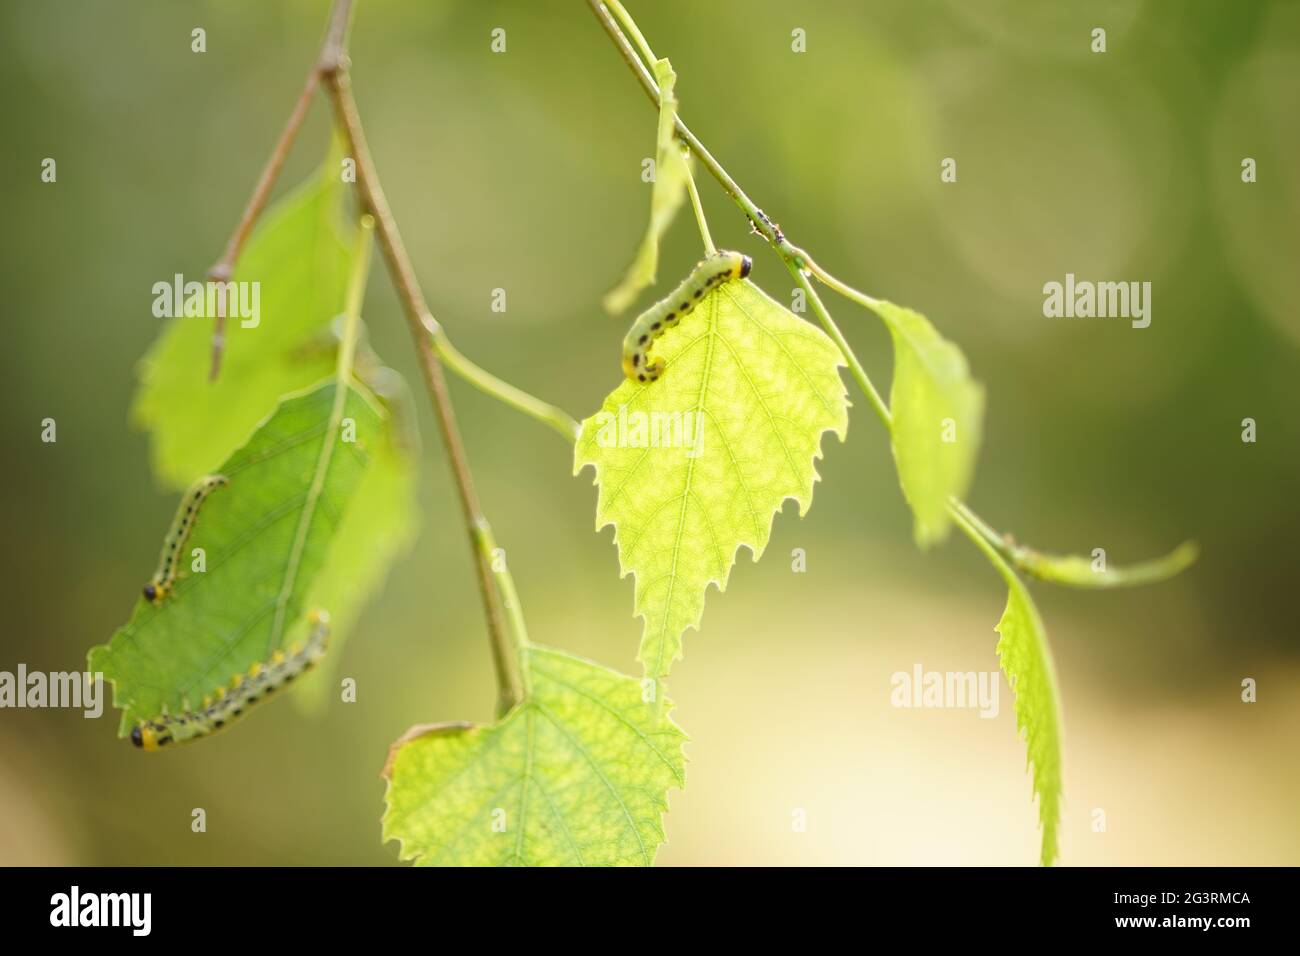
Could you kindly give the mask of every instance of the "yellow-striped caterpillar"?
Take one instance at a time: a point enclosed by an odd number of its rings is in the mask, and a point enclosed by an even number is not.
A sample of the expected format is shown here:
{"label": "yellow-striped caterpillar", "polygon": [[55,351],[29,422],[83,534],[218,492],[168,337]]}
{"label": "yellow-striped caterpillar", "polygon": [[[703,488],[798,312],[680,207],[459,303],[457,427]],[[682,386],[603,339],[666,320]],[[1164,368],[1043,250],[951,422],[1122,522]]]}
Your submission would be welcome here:
{"label": "yellow-striped caterpillar", "polygon": [[622,364],[625,375],[630,379],[641,382],[656,381],[662,373],[665,364],[662,359],[649,360],[648,351],[651,343],[693,310],[700,299],[717,284],[748,276],[752,266],[751,258],[737,252],[720,251],[701,261],[690,274],[673,292],[638,316],[624,339]]}
{"label": "yellow-striped caterpillar", "polygon": [[174,584],[183,546],[188,538],[195,522],[199,508],[210,493],[217,488],[228,484],[228,480],[223,474],[204,476],[193,484],[184,495],[172,525],[165,538],[158,569],[142,590],[145,599],[156,605],[161,603],[170,592]]}
{"label": "yellow-striped caterpillar", "polygon": [[255,663],[246,675],[236,675],[227,687],[218,688],[215,694],[205,698],[201,708],[174,714],[164,713],[133,728],[130,739],[136,747],[151,752],[170,746],[189,742],[216,732],[238,719],[245,711],[289,684],[324,657],[329,635],[329,617],[324,611],[313,611],[309,616],[311,630],[306,640],[285,652],[276,650],[268,663]]}

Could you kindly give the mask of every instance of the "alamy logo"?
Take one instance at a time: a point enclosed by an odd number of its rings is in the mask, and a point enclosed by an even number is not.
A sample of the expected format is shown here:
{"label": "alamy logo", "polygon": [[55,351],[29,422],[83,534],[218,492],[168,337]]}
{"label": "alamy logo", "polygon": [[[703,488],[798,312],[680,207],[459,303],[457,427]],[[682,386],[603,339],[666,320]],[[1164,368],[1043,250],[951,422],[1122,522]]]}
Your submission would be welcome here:
{"label": "alamy logo", "polygon": [[160,281],[151,286],[154,296],[153,315],[158,318],[191,317],[213,318],[217,316],[238,317],[242,328],[256,328],[260,323],[260,282],[185,281],[182,274],[175,274],[172,282]]}
{"label": "alamy logo", "polygon": [[1099,317],[1129,318],[1133,328],[1147,328],[1151,322],[1151,282],[1106,282],[1076,281],[1073,273],[1067,273],[1064,283],[1050,281],[1043,286],[1044,301],[1043,315],[1050,318]]}
{"label": "alamy logo", "polygon": [[629,412],[626,403],[619,406],[618,413],[602,410],[595,415],[597,430],[596,440],[599,447],[640,448],[684,448],[686,457],[695,459],[704,451],[704,413],[700,411],[679,412],[643,411]]}
{"label": "alamy logo", "polygon": [[28,671],[24,663],[19,663],[16,672],[0,671],[0,708],[60,708],[83,709],[83,716],[88,719],[101,717],[103,711],[103,673]]}
{"label": "alamy logo", "polygon": [[891,705],[900,708],[912,708],[979,709],[980,718],[993,718],[999,714],[999,672],[950,672],[924,671],[921,663],[915,663],[911,673],[902,671],[894,673],[891,677]]}
{"label": "alamy logo", "polygon": [[81,893],[78,886],[73,885],[69,893],[56,893],[51,898],[50,925],[56,927],[131,927],[134,936],[148,936],[151,930],[151,893]]}

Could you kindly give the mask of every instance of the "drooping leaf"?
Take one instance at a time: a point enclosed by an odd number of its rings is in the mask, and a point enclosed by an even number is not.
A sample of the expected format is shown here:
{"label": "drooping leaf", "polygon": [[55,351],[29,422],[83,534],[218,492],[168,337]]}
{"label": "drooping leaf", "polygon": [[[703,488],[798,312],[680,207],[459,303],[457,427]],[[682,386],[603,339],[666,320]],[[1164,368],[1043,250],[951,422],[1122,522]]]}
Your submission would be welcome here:
{"label": "drooping leaf", "polygon": [[982,387],[970,377],[968,363],[958,347],[941,336],[923,315],[882,300],[873,307],[889,327],[896,351],[890,403],[893,418],[892,445],[901,486],[914,514],[914,535],[919,547],[928,547],[945,539],[950,527],[948,497],[962,497],[970,484],[981,438],[984,400]]}
{"label": "drooping leaf", "polygon": [[351,265],[354,228],[342,219],[343,187],[335,167],[326,169],[268,210],[245,248],[234,277],[235,283],[257,283],[258,325],[246,328],[238,314],[227,317],[225,355],[220,376],[214,383],[207,380],[213,320],[208,317],[171,318],[139,367],[140,385],[132,410],[133,423],[150,432],[154,472],[167,487],[182,488],[241,446],[282,396],[317,383],[334,372],[336,339],[330,330],[331,321],[344,309],[344,295]]}
{"label": "drooping leaf", "polygon": [[1009,588],[1007,605],[995,629],[1000,635],[996,651],[1015,697],[1014,704],[1018,730],[1025,736],[1027,747],[1027,764],[1031,767],[1033,792],[1037,795],[1042,836],[1040,862],[1049,867],[1058,856],[1058,831],[1062,790],[1062,725],[1055,669],[1045,627],[1029,592],[1011,568],[996,554],[989,550],[988,555],[1005,579]]}
{"label": "drooping leaf", "polygon": [[1032,576],[1042,580],[1077,588],[1096,589],[1134,586],[1162,581],[1175,576],[1195,562],[1199,549],[1194,542],[1185,542],[1176,549],[1163,557],[1124,566],[1116,566],[1095,557],[1044,554],[1025,547],[1015,547],[1014,552],[1017,566]]}
{"label": "drooping leaf", "polygon": [[[333,380],[284,400],[245,444],[217,469],[229,482],[207,496],[181,553],[180,571],[172,593],[157,606],[139,598],[128,623],[106,644],[90,649],[89,666],[114,684],[114,704],[122,710],[121,733],[165,710],[173,714],[198,706],[204,698],[290,643],[307,612],[306,598],[331,549],[351,499],[365,478],[371,444],[382,437],[384,424],[380,408],[358,390],[350,387],[336,405],[337,387]],[[202,549],[204,570],[195,570],[192,549]]]}
{"label": "drooping leaf", "polygon": [[600,412],[584,421],[575,452],[575,474],[592,464],[599,489],[596,530],[613,523],[623,575],[635,574],[635,613],[646,619],[639,657],[649,675],[662,678],[681,653],[681,636],[688,627],[698,627],[710,583],[724,589],[739,546],[747,546],[757,561],[768,541],[773,517],[788,497],[796,500],[802,515],[810,507],[823,432],[832,431],[844,440],[849,402],[838,369],[843,363],[838,349],[822,331],[792,315],[746,279],[716,287],[682,323],[658,340],[653,351],[667,362],[662,379],[646,385],[624,379],[606,399]]}
{"label": "drooping leaf", "polygon": [[668,716],[669,700],[644,700],[642,682],[556,650],[529,645],[521,661],[532,687],[523,700],[495,725],[449,724],[416,726],[393,745],[384,774],[388,781],[383,837],[400,842],[400,858],[424,865],[650,865],[665,836],[662,824],[669,788],[684,786],[683,733]]}
{"label": "drooping leaf", "polygon": [[350,633],[366,602],[380,590],[392,564],[410,549],[418,529],[415,500],[417,473],[414,450],[395,420],[396,406],[390,403],[384,426],[370,447],[370,462],[337,529],[327,557],[306,599],[305,607],[328,607],[331,615],[331,652],[292,698],[306,711],[320,714],[336,686],[333,679],[342,658],[339,652],[343,637]]}
{"label": "drooping leaf", "polygon": [[676,75],[668,60],[664,57],[653,64],[660,91],[660,106],[656,146],[655,177],[652,188],[650,217],[646,232],[631,265],[622,281],[603,298],[603,306],[611,313],[619,313],[626,309],[643,289],[655,281],[658,262],[658,248],[660,240],[671,224],[686,197],[689,173],[688,160],[676,138],[675,127],[678,105],[674,94]]}
{"label": "drooping leaf", "polygon": [[[242,445],[283,396],[310,387],[334,372],[339,342],[335,320],[344,309],[347,280],[353,263],[355,226],[343,217],[346,193],[332,156],[317,175],[272,206],[263,216],[239,260],[234,281],[258,284],[259,322],[246,329],[234,313],[226,321],[227,340],[221,374],[215,382],[207,381],[212,331],[211,317],[185,317],[170,320],[140,365],[140,384],[132,411],[134,423],[150,432],[154,472],[162,484],[178,489],[214,467]],[[406,436],[392,432],[397,416],[385,415],[386,431],[372,440],[373,460],[336,535],[307,606],[327,606],[331,612],[331,652],[294,700],[318,710],[342,646],[363,606],[382,584],[392,563],[409,547],[418,523],[415,496],[416,462]],[[395,391],[404,397],[404,384],[365,347],[360,355],[370,369],[396,380]]]}

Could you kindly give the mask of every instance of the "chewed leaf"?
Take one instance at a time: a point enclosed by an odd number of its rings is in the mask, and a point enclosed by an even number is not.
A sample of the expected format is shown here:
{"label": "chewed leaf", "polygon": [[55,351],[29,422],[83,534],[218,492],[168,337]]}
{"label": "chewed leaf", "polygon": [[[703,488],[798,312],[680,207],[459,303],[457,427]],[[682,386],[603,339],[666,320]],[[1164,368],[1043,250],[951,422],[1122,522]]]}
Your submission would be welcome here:
{"label": "chewed leaf", "polygon": [[688,318],[657,341],[654,352],[667,363],[661,379],[646,385],[624,379],[605,401],[600,412],[584,421],[575,452],[575,473],[594,465],[599,492],[596,526],[614,525],[622,572],[635,574],[635,612],[646,620],[639,656],[648,675],[662,678],[681,654],[681,636],[688,627],[698,627],[710,583],[724,589],[739,546],[747,546],[758,560],[768,540],[774,515],[789,497],[797,501],[801,515],[810,507],[823,432],[846,436],[849,403],[838,369],[843,364],[839,350],[824,333],[790,313],[747,280],[720,285],[703,297]]}
{"label": "chewed leaf", "polygon": [[970,377],[967,361],[958,347],[938,334],[926,318],[917,312],[883,301],[873,306],[890,330],[896,350],[890,405],[893,418],[892,445],[902,490],[914,513],[914,538],[922,548],[945,540],[950,527],[949,497],[962,497],[970,484],[981,438],[984,401],[983,388]]}
{"label": "chewed leaf", "polygon": [[387,805],[383,820],[383,838],[400,842],[400,857],[424,865],[650,865],[664,837],[661,817],[667,808],[667,790],[684,786],[683,733],[668,716],[669,700],[645,700],[642,682],[556,650],[530,645],[523,658],[532,691],[496,725],[445,724],[415,727],[393,745],[384,774],[388,780]]}
{"label": "chewed leaf", "polygon": [[[343,216],[347,188],[338,175],[338,159],[331,157],[317,175],[268,209],[241,256],[234,279],[258,310],[249,319],[228,308],[223,368],[217,381],[207,381],[213,322],[209,316],[174,318],[165,325],[140,367],[140,382],[132,412],[135,425],[149,430],[155,476],[165,485],[183,488],[195,475],[209,472],[244,443],[282,396],[313,386],[335,371],[339,341],[333,321],[344,310],[347,279],[353,263],[355,228]],[[306,607],[329,607],[332,621],[331,654],[295,700],[320,702],[327,682],[323,678],[339,659],[339,651],[367,599],[378,590],[394,560],[408,548],[418,524],[414,491],[415,457],[393,430],[394,418],[388,416],[384,434],[372,438],[373,461],[339,530]],[[361,352],[368,366],[401,381],[364,346]]]}
{"label": "chewed leaf", "polygon": [[1034,792],[1038,798],[1042,836],[1040,862],[1049,867],[1058,856],[1058,833],[1062,787],[1062,746],[1060,704],[1053,660],[1044,625],[1029,592],[1011,569],[997,555],[990,555],[1009,586],[1007,606],[996,628],[1000,636],[997,649],[1001,664],[1014,693],[1017,727],[1027,741],[1027,761],[1031,766]]}
{"label": "chewed leaf", "polygon": [[[292,641],[291,630],[306,620],[306,599],[369,463],[369,444],[381,437],[385,426],[379,408],[354,387],[340,396],[333,380],[284,400],[246,443],[217,469],[226,482],[208,493],[185,541],[174,586],[156,603],[140,598],[130,619],[107,644],[91,648],[88,665],[114,683],[114,704],[123,711],[120,733],[163,712],[176,713],[188,710]],[[148,576],[142,567],[142,586]]]}
{"label": "chewed leaf", "polygon": [[689,174],[688,161],[676,139],[675,130],[677,103],[674,94],[676,75],[666,57],[655,62],[654,69],[660,89],[660,107],[656,146],[655,177],[652,188],[650,217],[647,229],[633,261],[622,281],[604,297],[603,304],[608,312],[617,313],[626,309],[641,291],[656,279],[659,241],[672,222],[685,199]]}

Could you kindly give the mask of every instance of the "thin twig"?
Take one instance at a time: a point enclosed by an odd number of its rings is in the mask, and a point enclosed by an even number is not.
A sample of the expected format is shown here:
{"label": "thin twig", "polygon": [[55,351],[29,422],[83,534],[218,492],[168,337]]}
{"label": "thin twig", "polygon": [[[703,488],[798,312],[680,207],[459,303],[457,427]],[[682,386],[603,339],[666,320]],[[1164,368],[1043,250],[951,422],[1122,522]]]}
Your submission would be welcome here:
{"label": "thin twig", "polygon": [[847,363],[854,379],[868,399],[888,432],[892,435],[893,422],[890,410],[870,379],[861,363],[827,310],[815,288],[808,279],[808,274],[792,260],[781,256],[792,276],[803,290],[824,328],[835,343]]}
{"label": "thin twig", "polygon": [[[892,428],[892,419],[887,406],[807,278],[808,271],[821,278],[823,272],[805,251],[790,243],[780,230],[746,194],[685,124],[678,113],[676,120],[676,134],[746,215],[757,232],[765,237],[784,262],[811,302],[820,322],[840,349],[849,365],[851,373],[887,429]],[[588,0],[588,4],[653,103],[658,107],[660,94],[657,82],[630,42],[611,12],[615,4],[607,8],[604,0]],[[619,4],[616,12],[624,23],[632,22],[630,16]],[[641,44],[648,50],[648,44],[642,39]]]}
{"label": "thin twig", "polygon": [[[231,280],[236,262],[248,237],[267,202],[272,188],[302,125],[319,83],[320,75],[317,68],[313,67],[277,143],[260,176],[250,199],[219,260],[207,271],[208,282],[225,283]],[[216,316],[214,322],[209,380],[214,382],[219,375],[225,342],[225,297],[219,296]]]}
{"label": "thin twig", "polygon": [[458,350],[439,326],[433,334],[434,345],[442,362],[465,380],[489,395],[546,425],[564,437],[567,443],[571,444],[577,440],[581,432],[581,426],[573,417],[559,407],[543,401],[502,380],[479,366]]}
{"label": "thin twig", "polygon": [[[885,428],[893,436],[892,414],[827,310],[808,277],[814,277],[830,289],[878,314],[883,303],[837,278],[818,265],[806,251],[789,241],[778,226],[755,204],[677,115],[676,134],[747,216],[756,232],[768,241],[804,291],[820,321],[841,351],[857,384],[867,396]],[[653,104],[658,107],[660,95],[656,79],[625,34],[624,28],[634,35],[643,57],[653,58],[649,45],[631,17],[617,0],[587,0],[588,5]],[[1034,576],[1044,577],[1040,555],[1027,548],[1013,548],[962,501],[952,496],[948,502],[948,510],[958,524],[982,549],[996,553],[1019,569]],[[1195,560],[1196,548],[1190,541],[1165,557],[1135,567],[1122,575],[1113,575],[1107,580],[1139,583],[1166,578]]]}
{"label": "thin twig", "polygon": [[[832,276],[818,265],[805,250],[790,242],[775,223],[755,204],[677,114],[675,127],[678,136],[696,156],[728,195],[745,213],[756,231],[768,241],[783,259],[809,272],[836,291],[874,309],[878,301]],[[660,93],[654,75],[640,57],[611,12],[616,7],[619,18],[635,27],[634,21],[617,0],[587,0],[588,5],[638,80],[647,97],[658,107]],[[639,42],[649,51],[643,37]]]}
{"label": "thin twig", "polygon": [[478,500],[441,365],[430,338],[441,330],[425,301],[372,160],[352,93],[344,50],[333,69],[322,75],[340,128],[356,163],[357,182],[365,208],[375,217],[379,241],[397,291],[420,362],[421,370],[437,417],[458,492],[467,533],[473,551],[487,623],[499,693],[499,709],[504,712],[520,700],[520,685],[511,663],[512,655],[498,591],[494,581],[489,557],[480,546],[482,529],[488,526]]}
{"label": "thin twig", "polygon": [[704,212],[702,204],[694,178],[688,165],[686,169],[686,184],[705,251],[706,256],[713,256],[717,251],[710,232]]}
{"label": "thin twig", "polygon": [[[351,16],[352,0],[336,0],[318,59],[312,68],[275,147],[265,166],[236,228],[218,261],[207,271],[208,282],[226,283],[230,281],[243,247],[265,207],[272,189],[303,123],[322,78],[337,70],[346,56],[346,38]],[[224,351],[226,318],[224,297],[217,297],[217,311],[214,322],[209,380],[214,382],[219,374]]]}

